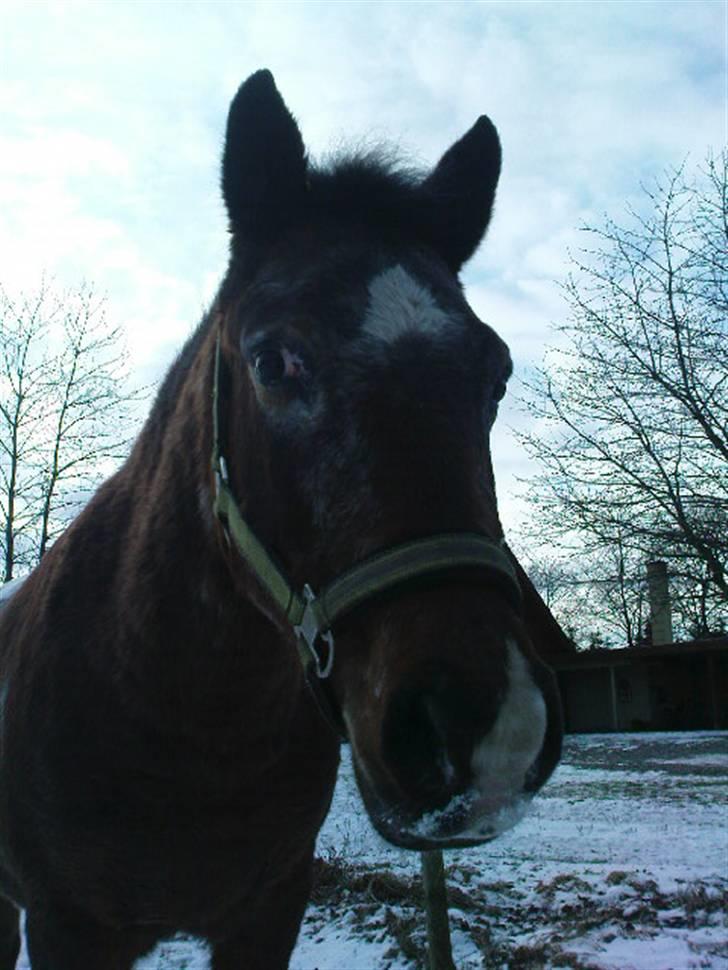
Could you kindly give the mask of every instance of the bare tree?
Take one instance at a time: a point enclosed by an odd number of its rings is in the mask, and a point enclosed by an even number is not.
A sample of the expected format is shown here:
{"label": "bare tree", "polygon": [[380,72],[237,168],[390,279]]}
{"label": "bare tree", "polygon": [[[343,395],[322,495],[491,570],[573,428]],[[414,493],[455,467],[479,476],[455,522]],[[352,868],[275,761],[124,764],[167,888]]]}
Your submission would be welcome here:
{"label": "bare tree", "polygon": [[126,450],[132,418],[132,407],[140,392],[128,388],[128,370],[121,331],[107,322],[104,301],[86,284],[64,294],[44,281],[34,294],[15,299],[0,287],[0,514],[2,518],[3,581],[10,580],[16,570],[35,564],[102,476]]}
{"label": "bare tree", "polygon": [[38,447],[39,429],[47,412],[44,388],[47,361],[43,346],[43,335],[49,323],[45,310],[47,288],[44,282],[32,298],[24,297],[16,302],[0,289],[0,487],[0,513],[2,520],[2,582],[11,580],[16,566],[27,566],[32,558],[32,542],[31,533],[36,517],[39,454]]}
{"label": "bare tree", "polygon": [[559,330],[561,348],[551,352],[543,369],[529,385],[526,405],[537,422],[535,430],[522,439],[543,470],[531,483],[528,492],[540,538],[555,539],[592,559],[617,548],[630,571],[655,555],[668,560],[682,587],[699,585],[703,590],[702,622],[708,627],[728,601],[728,268],[727,157],[725,153],[688,178],[685,165],[645,193],[645,212],[631,212],[627,225],[607,221],[603,228],[585,228],[597,243],[578,258],[564,288],[571,313]]}
{"label": "bare tree", "polygon": [[529,576],[546,603],[579,649],[587,649],[612,645],[635,646],[642,641],[646,619],[646,606],[644,570],[633,554],[619,542],[590,554],[584,547],[576,554],[567,557],[555,554],[553,549],[538,553],[532,542],[525,545],[521,557],[526,566]]}
{"label": "bare tree", "polygon": [[139,396],[139,392],[128,390],[128,363],[120,328],[110,325],[105,312],[105,300],[96,296],[92,288],[83,284],[62,307],[61,347],[52,360],[46,384],[50,407],[50,419],[47,423],[47,444],[43,456],[38,553],[41,558],[50,541],[67,520],[66,511],[74,512],[85,495],[95,487],[105,472],[126,453],[129,441],[130,406]]}

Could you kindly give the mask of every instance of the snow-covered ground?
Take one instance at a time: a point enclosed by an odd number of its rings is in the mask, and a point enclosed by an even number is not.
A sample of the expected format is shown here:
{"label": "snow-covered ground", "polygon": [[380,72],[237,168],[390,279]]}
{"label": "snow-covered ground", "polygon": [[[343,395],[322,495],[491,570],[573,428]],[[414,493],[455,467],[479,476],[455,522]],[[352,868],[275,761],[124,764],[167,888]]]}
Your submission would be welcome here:
{"label": "snow-covered ground", "polygon": [[[728,929],[725,922],[728,879],[728,733],[708,733],[574,736],[567,739],[563,762],[521,825],[486,847],[446,853],[455,962],[460,970],[567,968],[574,970],[679,970],[702,967],[728,970]],[[317,886],[291,964],[292,970],[411,970],[423,966],[424,920],[419,894],[418,856],[385,846],[368,823],[355,790],[350,763],[344,759],[332,811],[320,836]],[[136,970],[207,970],[209,962],[203,945],[175,938],[138,963]],[[23,956],[18,969],[28,967]]]}

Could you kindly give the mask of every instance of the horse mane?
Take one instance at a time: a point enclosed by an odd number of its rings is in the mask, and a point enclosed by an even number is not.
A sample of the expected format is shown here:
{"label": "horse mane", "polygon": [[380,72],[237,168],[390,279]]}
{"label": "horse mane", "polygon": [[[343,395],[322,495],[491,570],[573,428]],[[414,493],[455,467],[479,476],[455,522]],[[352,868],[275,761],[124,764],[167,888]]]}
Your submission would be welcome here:
{"label": "horse mane", "polygon": [[324,157],[321,162],[309,163],[307,200],[310,212],[332,214],[338,218],[362,220],[380,225],[384,217],[388,221],[402,215],[411,220],[415,211],[422,203],[420,188],[425,176],[424,171],[408,161],[392,145],[378,144],[345,148]]}
{"label": "horse mane", "polygon": [[399,240],[427,242],[430,235],[431,208],[423,191],[424,173],[406,160],[390,145],[350,149],[330,157],[322,163],[309,166],[307,183],[308,189],[304,206],[304,218],[318,225],[347,225],[347,231],[358,230],[370,238],[377,238],[384,242]]}
{"label": "horse mane", "polygon": [[[317,160],[305,159],[305,191],[288,199],[288,210],[275,209],[279,200],[265,200],[266,188],[261,195],[262,210],[277,228],[273,241],[283,232],[297,228],[314,229],[324,236],[362,235],[370,241],[415,240],[428,241],[431,235],[432,213],[427,191],[423,189],[426,173],[406,160],[401,152],[386,144],[362,144],[340,149]],[[255,229],[250,236],[238,232],[234,219],[231,224],[233,264],[245,274],[256,265],[261,245],[271,241]],[[228,287],[223,286],[222,299],[229,295]]]}

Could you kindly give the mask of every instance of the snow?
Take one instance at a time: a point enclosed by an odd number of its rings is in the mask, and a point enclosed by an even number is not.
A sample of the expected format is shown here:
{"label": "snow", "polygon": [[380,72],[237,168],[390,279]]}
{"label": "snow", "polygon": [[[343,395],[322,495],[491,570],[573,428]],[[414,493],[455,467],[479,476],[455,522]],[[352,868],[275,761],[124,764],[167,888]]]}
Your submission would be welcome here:
{"label": "snow", "polygon": [[11,596],[16,592],[23,583],[27,577],[19,577],[0,586],[0,607],[10,600]]}
{"label": "snow", "polygon": [[691,765],[714,765],[728,769],[728,754],[719,753],[717,754],[702,754],[662,761],[662,765],[680,765],[684,764]]}
{"label": "snow", "polygon": [[[591,970],[687,970],[700,967],[728,970],[728,933],[725,903],[728,877],[728,732],[704,732],[687,734],[593,735],[568,737],[562,764],[518,827],[480,848],[446,852],[455,963],[462,970],[510,965]],[[290,970],[414,970],[423,963],[424,919],[418,892],[419,856],[387,846],[371,828],[356,792],[351,764],[345,755],[332,809],[319,837],[318,852],[326,871],[341,880],[315,895],[305,918]],[[136,970],[210,970],[207,950],[197,941],[176,939],[163,944],[136,965]],[[17,970],[29,968],[23,955]]]}
{"label": "snow", "polygon": [[[697,936],[681,938],[676,934],[667,933],[656,937],[651,936],[622,939],[617,937],[612,941],[602,946],[596,938],[592,944],[597,951],[600,970],[672,970],[685,970],[702,967],[716,968],[720,964],[712,962],[705,962],[705,958],[699,955],[699,946],[696,946]],[[569,952],[583,959],[593,959],[592,947],[581,945],[569,948]]]}
{"label": "snow", "polygon": [[409,970],[413,964],[401,955],[391,954],[393,941],[381,932],[369,933],[367,939],[361,939],[360,929],[355,926],[352,914],[346,912],[336,924],[326,920],[308,922],[308,933],[299,940],[292,966],[320,970],[371,970],[376,967],[387,967],[391,970]]}

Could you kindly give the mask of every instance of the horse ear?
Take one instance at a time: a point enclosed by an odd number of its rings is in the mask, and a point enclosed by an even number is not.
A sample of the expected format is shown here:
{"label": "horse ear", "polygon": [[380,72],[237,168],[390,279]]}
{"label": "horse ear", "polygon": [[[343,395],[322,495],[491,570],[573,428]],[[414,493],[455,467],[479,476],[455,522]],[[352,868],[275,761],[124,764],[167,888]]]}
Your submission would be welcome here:
{"label": "horse ear", "polygon": [[270,71],[260,70],[249,77],[241,86],[231,104],[228,116],[222,167],[222,190],[232,233],[250,238],[273,237],[280,231],[304,196],[306,184],[306,155],[299,128],[280,95]]}
{"label": "horse ear", "polygon": [[481,241],[490,220],[501,164],[501,147],[497,132],[490,119],[482,115],[469,131],[445,153],[435,168],[421,186],[429,203],[431,223],[430,230],[432,243],[456,274],[473,254]]}

